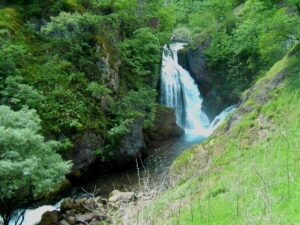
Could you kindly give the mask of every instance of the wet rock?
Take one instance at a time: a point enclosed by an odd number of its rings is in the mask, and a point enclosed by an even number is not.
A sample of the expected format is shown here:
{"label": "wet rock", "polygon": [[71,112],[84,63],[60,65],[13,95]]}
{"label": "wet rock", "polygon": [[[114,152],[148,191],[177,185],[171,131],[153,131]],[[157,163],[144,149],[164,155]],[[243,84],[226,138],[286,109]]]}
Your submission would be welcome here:
{"label": "wet rock", "polygon": [[179,126],[178,126],[176,122],[176,118],[174,109],[166,107],[161,107],[161,106],[157,108],[157,110],[156,115],[153,127],[147,130],[146,133],[149,139],[149,141],[160,141],[172,138],[181,136],[184,134],[184,130]]}
{"label": "wet rock", "polygon": [[116,190],[112,192],[109,197],[108,201],[111,203],[121,202],[125,202],[126,203],[131,202],[135,200],[135,196],[134,192],[121,192],[117,190]]}
{"label": "wet rock", "polygon": [[42,217],[41,222],[40,221],[39,225],[57,225],[59,221],[60,217],[60,212],[58,211],[47,211],[49,212],[45,212]]}
{"label": "wet rock", "polygon": [[216,87],[216,86],[221,84],[219,84],[214,72],[211,71],[208,66],[205,55],[205,50],[208,46],[210,41],[209,39],[200,44],[195,45],[197,46],[190,46],[190,45],[183,49],[178,52],[178,60],[180,65],[188,71],[189,71],[191,75],[197,84],[204,99],[203,104],[203,108],[204,106],[206,112],[210,119],[212,119],[222,111],[228,104],[226,96],[220,96]]}
{"label": "wet rock", "polygon": [[61,212],[68,214],[71,214],[71,211],[69,210],[78,210],[78,205],[75,200],[70,198],[66,198],[66,200],[65,198],[61,204],[61,209],[60,207]]}
{"label": "wet rock", "polygon": [[202,45],[198,45],[197,47],[184,49],[179,51],[178,54],[179,60],[179,64],[181,65],[190,72],[192,76],[198,84],[208,84],[212,83],[211,74],[207,66],[206,59],[204,53],[204,51],[208,44],[206,43]]}

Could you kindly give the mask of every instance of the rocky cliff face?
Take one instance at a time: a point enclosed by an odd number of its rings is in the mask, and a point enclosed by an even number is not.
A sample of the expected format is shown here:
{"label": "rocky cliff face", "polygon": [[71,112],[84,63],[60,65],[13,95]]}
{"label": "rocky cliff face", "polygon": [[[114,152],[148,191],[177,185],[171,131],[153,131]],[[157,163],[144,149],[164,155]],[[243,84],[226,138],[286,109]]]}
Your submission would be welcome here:
{"label": "rocky cliff face", "polygon": [[73,166],[71,172],[68,176],[71,181],[75,183],[84,180],[86,180],[92,176],[127,166],[128,163],[132,162],[136,158],[144,156],[144,151],[146,147],[144,140],[143,131],[143,118],[139,117],[134,120],[129,124],[128,131],[120,140],[118,146],[114,150],[114,155],[110,156],[110,159],[105,161],[101,161],[101,157],[96,154],[97,150],[104,148],[104,140],[101,135],[94,131],[86,131],[81,134],[75,136],[74,147],[70,150],[65,153],[65,158],[73,161]]}
{"label": "rocky cliff face", "polygon": [[95,131],[86,131],[81,134],[76,135],[74,143],[74,148],[66,152],[65,157],[67,159],[72,161],[73,162],[73,166],[69,175],[70,179],[79,179],[90,172],[89,171],[90,167],[97,162],[96,148],[97,149],[98,149],[102,147],[104,143],[104,141],[101,135],[96,133]]}
{"label": "rocky cliff face", "polygon": [[143,127],[144,121],[143,117],[138,117],[129,125],[127,134],[124,135],[121,140],[118,149],[118,154],[114,160],[117,164],[122,165],[123,165],[138,158],[143,156],[144,155],[144,151],[146,148],[145,141],[144,143]]}
{"label": "rocky cliff face", "polygon": [[196,47],[188,46],[178,52],[179,64],[184,68],[189,71],[191,75],[194,79],[197,84],[198,84],[200,91],[203,95],[204,99],[203,105],[210,119],[214,118],[217,114],[221,112],[227,105],[225,100],[219,95],[214,87],[216,81],[213,75],[213,73],[208,67],[204,52],[208,45],[210,41],[206,41],[203,45],[197,45]]}

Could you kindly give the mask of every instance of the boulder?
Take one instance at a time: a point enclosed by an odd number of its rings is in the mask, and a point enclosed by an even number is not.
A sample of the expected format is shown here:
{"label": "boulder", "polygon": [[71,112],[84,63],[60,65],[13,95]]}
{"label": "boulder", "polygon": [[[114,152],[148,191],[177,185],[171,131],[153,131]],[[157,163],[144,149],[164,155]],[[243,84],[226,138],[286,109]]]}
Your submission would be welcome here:
{"label": "boulder", "polygon": [[63,200],[61,204],[60,211],[46,212],[42,217],[42,219],[39,225],[69,225],[85,223],[89,223],[93,221],[99,224],[103,221],[108,219],[104,206],[99,202],[103,200],[100,196],[93,198],[89,198],[87,197],[76,199],[67,198]]}
{"label": "boulder", "polygon": [[45,212],[42,216],[42,218],[39,224],[40,225],[57,225],[59,223],[60,217],[60,212],[58,211],[49,211]]}
{"label": "boulder", "polygon": [[142,117],[136,117],[129,125],[127,134],[126,134],[121,138],[120,143],[118,147],[118,155],[116,159],[114,160],[116,160],[118,164],[124,164],[135,159],[136,158],[142,156],[146,147],[144,140],[143,129],[144,122],[144,118]]}
{"label": "boulder", "polygon": [[174,109],[166,107],[161,106],[157,108],[156,115],[153,127],[149,129],[146,131],[149,141],[159,141],[166,140],[172,138],[181,136],[184,134],[184,130],[176,123],[176,117]]}
{"label": "boulder", "polygon": [[110,195],[108,200],[110,203],[114,203],[121,202],[127,203],[131,202],[135,200],[135,196],[134,192],[121,192],[118,190],[114,190]]}
{"label": "boulder", "polygon": [[61,209],[61,212],[68,214],[70,214],[70,210],[78,210],[79,207],[77,202],[73,199],[69,198],[67,198],[63,200],[61,204],[60,211]]}
{"label": "boulder", "polygon": [[70,180],[79,179],[83,179],[87,173],[88,173],[90,168],[95,164],[98,158],[96,154],[96,149],[98,149],[102,147],[104,143],[104,141],[101,135],[93,131],[86,131],[73,137],[74,141],[74,148],[70,150],[65,153],[64,157],[69,160],[72,160],[73,164],[70,175],[68,176],[72,179]]}
{"label": "boulder", "polygon": [[88,213],[76,215],[76,217],[75,217],[77,222],[89,222],[93,219],[97,217],[98,217],[97,214],[90,212]]}

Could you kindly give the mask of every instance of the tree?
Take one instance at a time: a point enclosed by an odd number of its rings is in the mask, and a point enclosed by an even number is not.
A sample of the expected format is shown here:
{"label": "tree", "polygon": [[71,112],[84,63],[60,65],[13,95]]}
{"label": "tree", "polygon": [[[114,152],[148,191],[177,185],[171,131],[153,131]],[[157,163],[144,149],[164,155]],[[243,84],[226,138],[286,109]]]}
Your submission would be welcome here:
{"label": "tree", "polygon": [[159,39],[152,33],[151,29],[147,28],[142,28],[135,31],[132,38],[126,40],[120,44],[122,55],[122,60],[123,64],[122,71],[127,79],[127,83],[130,88],[138,88],[146,84],[152,87],[156,86],[159,74],[159,64],[161,59],[161,55]]}
{"label": "tree", "polygon": [[13,211],[19,208],[26,207],[32,200],[40,198],[44,192],[52,192],[56,186],[65,179],[64,175],[69,171],[71,164],[62,160],[60,155],[55,152],[60,143],[53,141],[45,141],[42,135],[39,134],[40,126],[40,120],[35,111],[26,108],[19,111],[13,111],[7,106],[0,106],[0,195],[0,214],[4,220],[4,225],[8,224]]}
{"label": "tree", "polygon": [[0,91],[0,93],[2,96],[1,103],[4,103],[5,105],[9,105],[14,109],[19,109],[26,105],[30,107],[31,108],[37,108],[39,104],[41,104],[43,97],[33,86],[26,84],[23,83],[23,78],[19,76],[8,76],[5,81],[5,85],[6,85],[3,91]]}

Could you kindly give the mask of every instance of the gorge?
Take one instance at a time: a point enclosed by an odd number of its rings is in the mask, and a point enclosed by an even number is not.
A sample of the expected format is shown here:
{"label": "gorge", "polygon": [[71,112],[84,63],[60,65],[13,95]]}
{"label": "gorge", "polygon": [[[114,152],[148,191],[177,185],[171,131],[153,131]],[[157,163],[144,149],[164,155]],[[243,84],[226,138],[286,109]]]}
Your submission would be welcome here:
{"label": "gorge", "polygon": [[[209,121],[208,117],[202,107],[203,100],[198,87],[193,79],[188,72],[179,65],[178,60],[178,50],[184,48],[185,44],[176,42],[169,45],[164,45],[163,52],[161,74],[160,100],[161,104],[174,109],[177,123],[185,131],[183,136],[164,143],[163,139],[161,143],[162,147],[155,149],[143,162],[143,168],[147,170],[148,176],[155,177],[165,175],[173,161],[177,157],[185,150],[194,144],[199,143],[204,140],[225,120],[227,115],[231,113],[235,108],[233,106],[226,109],[213,119],[213,121]],[[133,189],[138,185],[137,171],[134,169],[123,172],[98,178],[88,184],[89,185],[81,184],[84,189],[94,185],[99,190],[104,190],[108,193],[113,191],[113,187],[128,187],[125,189]],[[53,206],[49,205],[41,206],[33,210],[27,210],[24,215],[24,221],[21,223],[17,223],[17,225],[31,225],[36,224],[41,220],[43,213],[50,211],[59,210],[60,206],[60,202]],[[15,225],[15,219],[11,219],[10,225]],[[12,217],[18,218],[18,210]],[[76,196],[79,196],[85,193],[77,193]],[[126,180],[131,180],[130,185]]]}
{"label": "gorge", "polygon": [[299,224],[300,180],[300,63],[300,8],[298,0],[56,0],[0,0],[0,225],[72,225],[87,224],[158,225]]}

